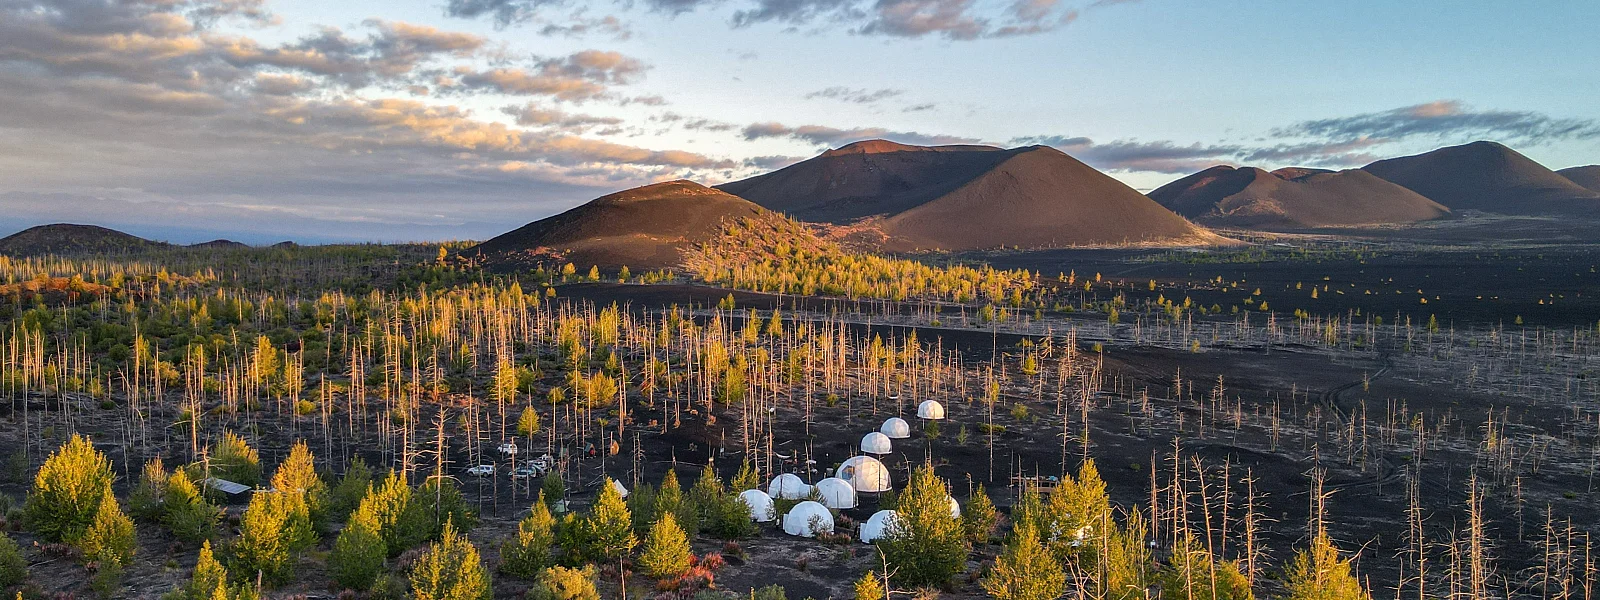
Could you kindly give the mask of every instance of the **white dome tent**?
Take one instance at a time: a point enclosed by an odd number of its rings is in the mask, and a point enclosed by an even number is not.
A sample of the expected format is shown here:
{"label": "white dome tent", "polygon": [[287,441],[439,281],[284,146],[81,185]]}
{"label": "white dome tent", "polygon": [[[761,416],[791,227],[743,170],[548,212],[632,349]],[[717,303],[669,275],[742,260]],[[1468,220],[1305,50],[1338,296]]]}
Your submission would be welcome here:
{"label": "white dome tent", "polygon": [[850,484],[857,492],[868,493],[878,493],[890,490],[892,486],[892,480],[888,468],[877,459],[869,456],[862,455],[849,458],[841,464],[837,471],[837,477]]}
{"label": "white dome tent", "polygon": [[767,492],[770,497],[777,499],[800,499],[808,497],[811,492],[811,486],[807,484],[796,475],[791,473],[783,473],[773,479],[768,488]]}
{"label": "white dome tent", "polygon": [[859,527],[858,537],[861,542],[870,544],[885,537],[894,520],[898,519],[898,513],[893,510],[880,510],[872,515]]}
{"label": "white dome tent", "polygon": [[910,437],[910,426],[905,420],[898,417],[891,417],[884,422],[880,429],[881,433],[892,439],[906,439]]}
{"label": "white dome tent", "polygon": [[889,454],[892,450],[892,443],[889,437],[883,433],[878,431],[873,431],[863,437],[860,446],[863,453],[880,455]]}
{"label": "white dome tent", "polygon": [[814,487],[821,497],[821,501],[830,509],[849,509],[857,507],[857,496],[856,491],[850,483],[837,477],[831,477],[819,481]]}
{"label": "white dome tent", "polygon": [[919,404],[917,412],[918,418],[925,420],[942,420],[946,418],[945,408],[938,402],[934,400],[925,400]]}
{"label": "white dome tent", "polygon": [[617,480],[612,479],[608,481],[612,488],[616,490],[621,497],[626,498],[629,494],[629,490]]}
{"label": "white dome tent", "polygon": [[834,528],[834,519],[828,508],[818,502],[810,501],[805,501],[796,505],[783,517],[782,527],[786,534],[804,537],[814,537],[820,533],[831,533]]}
{"label": "white dome tent", "polygon": [[961,507],[957,500],[950,496],[946,496],[951,510],[952,517],[957,518],[961,518]]}
{"label": "white dome tent", "polygon": [[775,520],[775,504],[771,496],[757,488],[740,492],[739,498],[748,507],[751,519],[756,522],[769,522]]}

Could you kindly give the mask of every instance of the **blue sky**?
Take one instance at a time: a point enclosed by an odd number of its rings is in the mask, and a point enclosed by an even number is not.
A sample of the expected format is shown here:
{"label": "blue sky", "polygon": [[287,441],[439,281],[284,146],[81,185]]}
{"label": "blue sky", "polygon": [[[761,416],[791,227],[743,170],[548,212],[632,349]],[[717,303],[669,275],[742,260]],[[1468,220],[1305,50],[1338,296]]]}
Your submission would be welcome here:
{"label": "blue sky", "polygon": [[187,0],[0,0],[0,179],[0,234],[47,221],[91,222],[176,241],[229,237],[249,241],[481,239],[618,189],[681,176],[712,184],[751,175],[857,139],[884,137],[910,143],[1050,144],[1144,191],[1210,164],[1347,167],[1477,139],[1498,139],[1555,169],[1600,161],[1600,78],[1591,74],[1600,52],[1600,2],[1226,2],[1159,0],[436,0],[427,1]]}

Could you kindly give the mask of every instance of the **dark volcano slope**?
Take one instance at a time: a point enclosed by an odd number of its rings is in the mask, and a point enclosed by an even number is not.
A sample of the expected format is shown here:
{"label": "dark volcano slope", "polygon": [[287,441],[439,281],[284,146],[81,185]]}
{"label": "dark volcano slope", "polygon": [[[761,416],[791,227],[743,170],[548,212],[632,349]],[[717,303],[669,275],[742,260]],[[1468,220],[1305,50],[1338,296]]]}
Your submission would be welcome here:
{"label": "dark volcano slope", "polygon": [[103,227],[91,225],[61,224],[51,224],[33,227],[4,238],[0,240],[0,254],[15,256],[32,256],[48,254],[102,254],[135,252],[169,247],[166,243],[153,241]]}
{"label": "dark volcano slope", "polygon": [[723,185],[721,189],[805,221],[839,224],[860,223],[879,228],[886,238],[882,249],[897,251],[930,250],[973,250],[1006,247],[1040,247],[1142,243],[1169,244],[1204,243],[1216,238],[1122,183],[1053,148],[1038,146],[1010,149],[981,146],[912,146],[876,140],[848,145],[775,172]]}
{"label": "dark volcano slope", "polygon": [[595,265],[605,270],[626,266],[635,271],[678,268],[683,264],[683,252],[695,244],[709,241],[720,232],[722,223],[730,218],[780,218],[742,198],[682,179],[630,189],[593,200],[563,213],[542,219],[463,251],[463,257],[481,258],[489,264],[521,265],[570,262],[582,270]]}
{"label": "dark volcano slope", "polygon": [[1515,215],[1551,214],[1592,215],[1600,214],[1600,193],[1585,188],[1511,149],[1498,143],[1481,141],[1464,145],[1443,148],[1423,154],[1380,161],[1364,166],[1363,170],[1410,189],[1455,211],[1472,210]]}
{"label": "dark volcano slope", "polygon": [[1148,194],[1152,199],[1180,215],[1207,226],[1261,229],[1300,229],[1336,226],[1407,223],[1439,218],[1450,214],[1447,208],[1408,189],[1361,170],[1334,171],[1292,167],[1270,172],[1254,167],[1238,168],[1224,165],[1210,168],[1162,186]]}
{"label": "dark volcano slope", "polygon": [[1600,192],[1600,165],[1589,165],[1558,170],[1556,173],[1565,177],[1570,181],[1592,191]]}

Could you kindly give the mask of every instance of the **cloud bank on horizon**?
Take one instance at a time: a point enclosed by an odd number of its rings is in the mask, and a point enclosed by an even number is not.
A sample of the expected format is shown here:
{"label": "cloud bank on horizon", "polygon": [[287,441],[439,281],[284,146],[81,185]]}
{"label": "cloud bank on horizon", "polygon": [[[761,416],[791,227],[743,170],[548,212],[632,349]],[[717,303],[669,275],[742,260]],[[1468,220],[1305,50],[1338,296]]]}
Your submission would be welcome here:
{"label": "cloud bank on horizon", "polygon": [[[333,7],[296,0],[0,0],[0,174],[0,234],[44,222],[90,222],[183,242],[228,236],[252,242],[483,238],[618,189],[678,177],[717,183],[784,166],[829,148],[876,137],[914,144],[1051,145],[1141,187],[1220,163],[1344,167],[1471,139],[1496,139],[1570,162],[1600,162],[1600,110],[1557,111],[1505,105],[1491,93],[1481,102],[1447,84],[1403,104],[1361,97],[1288,110],[1198,98],[1166,101],[1167,112],[1142,114],[1106,104],[1117,92],[1044,79],[1038,74],[1112,68],[1090,52],[1119,53],[1090,39],[1172,10],[1156,0],[618,0],[439,0],[410,3],[350,2]],[[1184,115],[1256,113],[1260,122],[1212,127]],[[1083,51],[1083,60],[1055,57],[1054,50]],[[1126,68],[1162,72],[1130,58]]]}

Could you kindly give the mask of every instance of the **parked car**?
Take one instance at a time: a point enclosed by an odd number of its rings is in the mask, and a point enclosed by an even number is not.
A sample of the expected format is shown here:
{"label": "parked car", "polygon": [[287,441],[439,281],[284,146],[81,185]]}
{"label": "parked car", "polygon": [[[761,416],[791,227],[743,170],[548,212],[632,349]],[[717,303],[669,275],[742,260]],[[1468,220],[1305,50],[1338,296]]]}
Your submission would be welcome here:
{"label": "parked car", "polygon": [[494,465],[482,464],[471,467],[466,471],[469,475],[481,477],[492,475],[495,471]]}
{"label": "parked car", "polygon": [[508,441],[498,445],[498,451],[502,454],[515,456],[518,452],[518,447],[514,442]]}
{"label": "parked car", "polygon": [[524,479],[541,476],[545,472],[543,470],[531,465],[526,465],[517,468],[512,474],[512,479]]}

